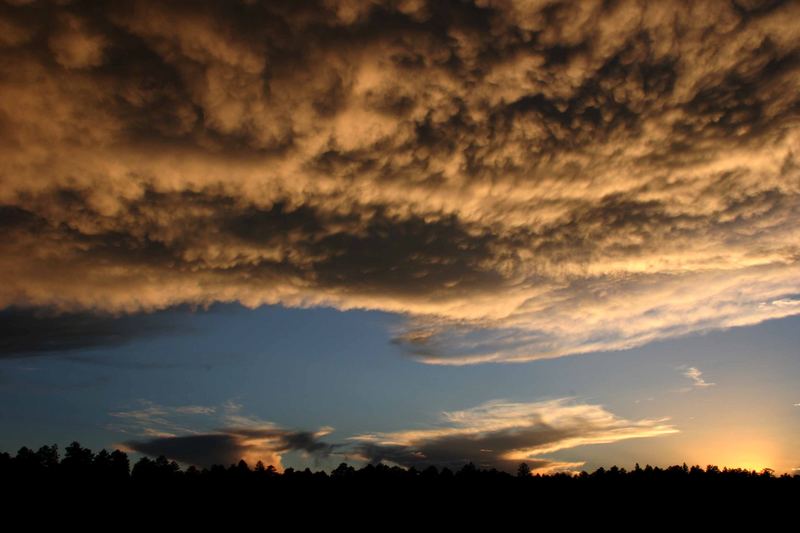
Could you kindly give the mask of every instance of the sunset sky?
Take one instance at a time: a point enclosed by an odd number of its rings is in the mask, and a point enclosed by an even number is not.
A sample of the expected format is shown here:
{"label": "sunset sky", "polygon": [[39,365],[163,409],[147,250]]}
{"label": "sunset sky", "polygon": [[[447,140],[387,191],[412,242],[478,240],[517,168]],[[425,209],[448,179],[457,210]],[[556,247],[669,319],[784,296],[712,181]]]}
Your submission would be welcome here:
{"label": "sunset sky", "polygon": [[699,464],[794,472],[800,459],[800,2],[761,0],[660,1],[450,0],[0,1],[0,451],[74,441],[203,466],[240,460],[313,470],[381,461],[406,467],[478,465],[512,471],[523,461],[539,472],[592,470],[600,466]]}

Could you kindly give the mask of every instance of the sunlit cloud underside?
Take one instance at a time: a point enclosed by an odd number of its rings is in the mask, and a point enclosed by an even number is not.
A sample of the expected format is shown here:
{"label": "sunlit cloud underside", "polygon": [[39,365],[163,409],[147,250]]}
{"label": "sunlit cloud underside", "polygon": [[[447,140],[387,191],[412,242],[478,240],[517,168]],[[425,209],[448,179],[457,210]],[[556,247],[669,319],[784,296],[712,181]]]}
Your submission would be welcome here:
{"label": "sunlit cloud underside", "polygon": [[99,2],[88,11],[72,4],[18,3],[0,9],[0,305],[68,311],[128,313],[215,302],[372,309],[406,314],[408,322],[395,339],[422,362],[443,364],[530,360],[629,347],[696,331],[752,324],[800,312],[800,172],[797,159],[800,136],[800,7],[799,3],[647,2],[526,2],[480,0],[472,3],[410,2]]}

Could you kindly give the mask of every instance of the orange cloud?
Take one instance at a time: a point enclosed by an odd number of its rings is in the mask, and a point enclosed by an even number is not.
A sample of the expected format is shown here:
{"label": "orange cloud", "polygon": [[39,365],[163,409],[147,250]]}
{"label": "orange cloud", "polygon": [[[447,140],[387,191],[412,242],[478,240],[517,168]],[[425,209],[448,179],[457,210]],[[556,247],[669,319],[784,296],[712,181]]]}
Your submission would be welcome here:
{"label": "orange cloud", "polygon": [[102,3],[90,11],[74,5],[21,4],[0,10],[0,106],[0,277],[0,305],[120,313],[217,302],[376,309],[407,314],[410,324],[396,338],[424,362],[446,364],[529,360],[629,347],[698,330],[745,325],[797,313],[800,171],[798,164],[798,29],[790,23],[800,15],[795,2],[751,9],[715,2],[462,2],[436,10],[427,2],[321,2],[318,6],[248,2],[174,4],[143,0]]}

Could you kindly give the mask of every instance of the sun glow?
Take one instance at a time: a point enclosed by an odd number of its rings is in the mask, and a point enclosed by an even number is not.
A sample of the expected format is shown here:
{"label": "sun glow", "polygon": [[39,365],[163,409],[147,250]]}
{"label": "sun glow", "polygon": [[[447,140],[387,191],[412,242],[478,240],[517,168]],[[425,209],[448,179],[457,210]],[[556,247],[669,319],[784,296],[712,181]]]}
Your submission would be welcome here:
{"label": "sun glow", "polygon": [[778,455],[773,439],[743,439],[727,436],[710,444],[702,454],[702,457],[709,458],[701,466],[708,464],[716,465],[721,469],[726,467],[730,469],[735,468],[740,468],[748,470],[754,470],[759,472],[766,468],[782,471],[777,459]]}

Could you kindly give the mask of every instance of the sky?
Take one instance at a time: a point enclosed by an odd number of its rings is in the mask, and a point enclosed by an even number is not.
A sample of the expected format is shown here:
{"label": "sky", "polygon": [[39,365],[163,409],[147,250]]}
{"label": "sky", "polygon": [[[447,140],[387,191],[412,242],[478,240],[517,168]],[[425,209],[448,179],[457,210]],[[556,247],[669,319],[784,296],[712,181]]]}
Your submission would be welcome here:
{"label": "sky", "polygon": [[341,463],[458,467],[468,461],[513,472],[523,460],[538,472],[576,471],[614,464],[712,464],[789,472],[800,466],[800,353],[800,26],[798,1],[346,1],[7,1],[0,2],[0,431],[0,450],[70,442],[174,459],[184,465],[262,461],[280,468],[330,469]]}

